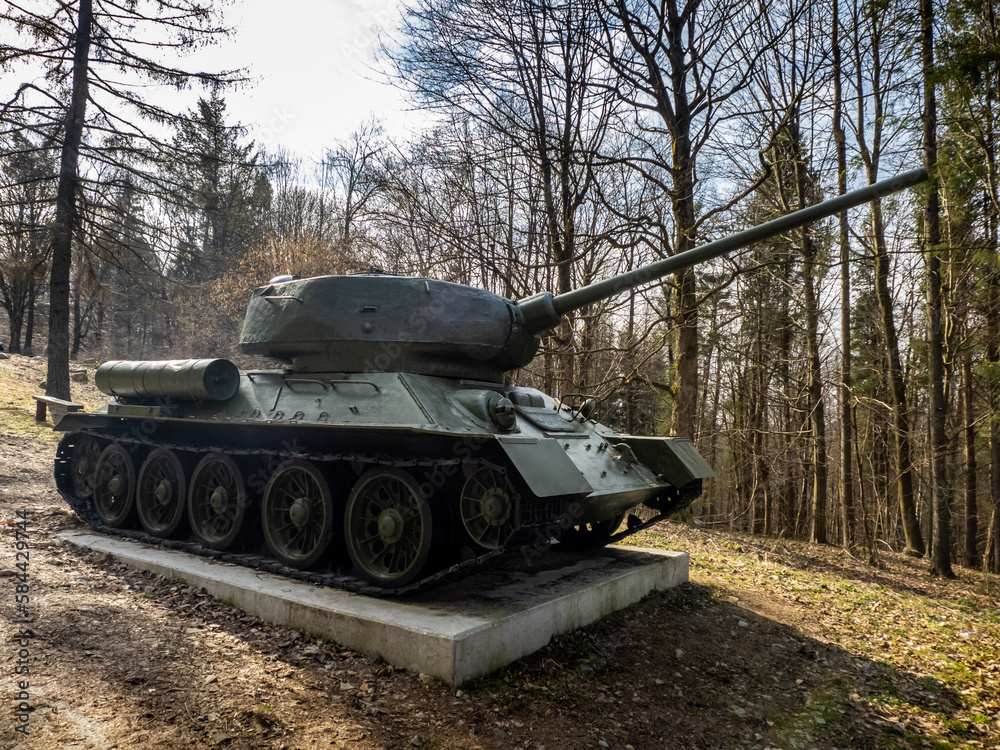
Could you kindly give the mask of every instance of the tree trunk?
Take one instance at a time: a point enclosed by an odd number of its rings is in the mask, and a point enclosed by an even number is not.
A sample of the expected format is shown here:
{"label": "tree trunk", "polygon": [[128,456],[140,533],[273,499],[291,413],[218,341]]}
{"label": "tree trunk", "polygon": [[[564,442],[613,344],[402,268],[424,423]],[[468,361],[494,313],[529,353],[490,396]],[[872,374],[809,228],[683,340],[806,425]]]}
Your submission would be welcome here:
{"label": "tree trunk", "polygon": [[81,313],[80,307],[81,285],[78,273],[78,278],[73,290],[73,301],[72,305],[73,319],[71,343],[70,356],[70,360],[75,360],[78,356],[82,340],[83,320]]}
{"label": "tree trunk", "polygon": [[[695,216],[694,193],[695,157],[692,150],[691,133],[692,116],[688,94],[690,69],[682,43],[675,43],[668,51],[670,62],[670,95],[673,105],[672,118],[661,105],[659,110],[670,130],[673,157],[671,167],[672,188],[670,192],[675,236],[675,253],[682,253],[695,246]],[[698,317],[695,272],[691,267],[673,275],[677,290],[676,313],[676,358],[673,388],[674,396],[672,407],[671,435],[694,437],[698,389]],[[681,37],[686,31],[673,2],[667,15],[670,33]]]}
{"label": "tree trunk", "polygon": [[[888,284],[890,264],[886,245],[880,199],[871,202],[871,234],[874,264],[874,288],[879,310],[879,321],[886,358],[887,376],[890,391],[893,422],[893,436],[896,460],[896,481],[900,516],[905,536],[907,554],[920,557],[925,553],[925,547],[916,515],[913,485],[913,474],[908,407],[905,382],[900,359],[898,337],[894,320],[893,301]],[[887,93],[884,88],[887,78],[883,76],[882,55],[883,29],[880,23],[881,4],[855,4],[852,26],[858,32],[864,23],[862,12],[870,22],[871,39],[867,46],[871,53],[870,70],[864,62],[861,54],[865,47],[856,32],[851,48],[855,56],[857,120],[855,124],[858,148],[865,165],[869,184],[877,181],[883,146],[884,104]],[[865,106],[870,100],[873,110],[871,114],[866,113]],[[867,145],[870,132],[871,148]],[[870,77],[865,81],[866,69]]]}
{"label": "tree trunk", "polygon": [[24,311],[17,306],[13,305],[6,308],[9,320],[9,335],[8,350],[13,353],[21,353],[22,330],[24,319]]}
{"label": "tree trunk", "polygon": [[[718,413],[720,400],[722,379],[720,375],[722,360],[722,348],[718,347],[716,357],[716,364],[712,403],[710,414],[710,441],[707,458],[710,466],[715,466],[718,452],[718,425],[716,419]],[[719,511],[717,499],[718,493],[718,481],[710,480],[707,496],[707,504],[706,515],[711,518]]]}
{"label": "tree trunk", "polygon": [[[994,369],[1000,364],[1000,268],[997,264],[1000,251],[1000,195],[995,132],[995,126],[987,127],[986,156],[988,167],[988,211],[986,219],[987,233],[987,257],[992,259],[988,270],[989,306],[986,317],[987,360]],[[1000,574],[1000,387],[992,384],[989,395],[991,411],[990,430],[990,501],[993,508],[989,528],[985,567],[991,572]],[[994,91],[1000,88],[1000,68],[998,68],[994,83]],[[990,20],[994,20],[990,3]]]}
{"label": "tree trunk", "polygon": [[905,383],[899,351],[898,337],[894,319],[893,302],[888,282],[889,270],[889,259],[884,236],[880,200],[872,202],[873,238],[876,250],[875,259],[875,288],[879,309],[881,331],[886,350],[893,419],[893,433],[896,456],[897,488],[900,511],[906,542],[906,554],[922,557],[926,551],[916,514],[913,486],[909,417]]}
{"label": "tree trunk", "polygon": [[[1000,574],[1000,386],[991,383],[990,394],[992,418],[990,422],[990,496],[993,509],[991,517],[986,566],[990,572]],[[989,288],[990,292],[990,302],[987,317],[987,360],[993,368],[1000,366],[1000,269],[995,267],[990,270]],[[997,235],[997,218],[993,217],[992,236],[994,259],[998,250]]]}
{"label": "tree trunk", "polygon": [[965,475],[965,560],[968,567],[979,568],[977,484],[977,464],[975,440],[975,417],[973,405],[972,370],[971,354],[967,351],[962,361],[962,396]]}
{"label": "tree trunk", "polygon": [[[869,514],[865,494],[865,486],[861,451],[855,451],[855,456],[858,481],[858,504],[861,516],[861,528],[863,540],[870,564],[876,564],[878,557],[877,548],[874,541],[877,537],[878,513],[877,507],[872,509],[873,513]],[[852,424],[856,424],[856,417],[852,410]],[[869,522],[870,515],[874,516]]]}
{"label": "tree trunk", "polygon": [[920,0],[924,111],[923,116],[923,145],[925,166],[931,173],[925,205],[925,255],[927,292],[927,332],[931,469],[931,496],[934,528],[930,573],[950,578],[955,577],[951,564],[951,531],[947,473],[948,441],[946,429],[947,407],[945,396],[945,364],[941,268],[939,183],[936,171],[937,154],[936,133],[936,99],[932,77],[934,64],[933,47],[933,0]]}
{"label": "tree trunk", "polygon": [[36,306],[38,295],[38,286],[39,282],[34,277],[30,280],[29,287],[29,293],[27,315],[27,321],[24,336],[24,343],[22,351],[28,351],[33,352],[33,342],[35,323]]}
{"label": "tree trunk", "polygon": [[[753,533],[773,534],[773,518],[770,511],[770,495],[768,488],[770,481],[770,468],[766,448],[767,420],[767,384],[766,347],[764,341],[763,331],[759,326],[753,357],[755,361],[752,365],[750,417],[751,421],[751,448],[753,459],[752,496],[754,520]],[[758,318],[758,326],[762,321]]]}
{"label": "tree trunk", "polygon": [[[716,349],[715,342],[719,335],[718,329],[719,297],[715,295],[706,329],[707,337],[706,346],[700,357],[703,365],[699,377],[699,382],[706,384],[711,382],[711,368]],[[709,404],[708,389],[703,387],[698,395],[699,401],[696,412],[697,416],[696,421],[697,433],[691,437],[698,445],[707,425],[714,424],[714,413],[710,418],[706,412]]]}
{"label": "tree trunk", "polygon": [[693,269],[688,268],[674,277],[678,286],[677,302],[676,357],[673,390],[674,396],[671,429],[671,435],[693,437],[696,431],[695,422],[698,388],[698,334],[697,327],[698,313],[696,305],[695,276]]}
{"label": "tree trunk", "polygon": [[[851,315],[850,240],[847,212],[843,211],[838,216],[840,269],[840,336],[842,351],[841,362],[840,405],[841,439],[840,470],[840,503],[843,519],[843,545],[849,549],[854,546],[855,519],[853,469],[853,458],[854,436],[851,403],[852,378]],[[842,70],[839,34],[839,0],[834,0],[832,7],[832,41],[834,104],[833,117],[833,134],[835,142],[838,176],[838,196],[847,193],[846,139],[842,121]]]}
{"label": "tree trunk", "polygon": [[[695,433],[695,424],[698,390],[698,317],[695,272],[691,267],[673,275],[676,286],[676,349],[671,428],[671,435],[693,437]],[[675,253],[681,253],[694,247],[693,229],[695,222],[693,195],[693,172],[694,162],[686,132],[680,143],[674,142],[674,188],[671,193],[675,226]]]}
{"label": "tree trunk", "polygon": [[[808,403],[810,414],[812,453],[811,462],[812,485],[812,515],[810,531],[810,541],[823,544],[827,543],[827,470],[825,419],[822,392],[822,378],[819,345],[819,307],[815,286],[815,246],[807,231],[803,231],[802,249],[803,261],[803,286],[806,322],[806,332],[808,356]],[[803,177],[799,177],[800,206],[804,205]]]}
{"label": "tree trunk", "polygon": [[73,66],[73,80],[70,104],[67,112],[65,133],[62,145],[61,161],[51,253],[49,329],[48,336],[48,361],[46,395],[70,400],[69,369],[69,309],[70,271],[72,263],[72,243],[78,220],[77,192],[79,183],[79,150],[82,139],[88,92],[88,66],[92,18],[92,0],[80,0]]}

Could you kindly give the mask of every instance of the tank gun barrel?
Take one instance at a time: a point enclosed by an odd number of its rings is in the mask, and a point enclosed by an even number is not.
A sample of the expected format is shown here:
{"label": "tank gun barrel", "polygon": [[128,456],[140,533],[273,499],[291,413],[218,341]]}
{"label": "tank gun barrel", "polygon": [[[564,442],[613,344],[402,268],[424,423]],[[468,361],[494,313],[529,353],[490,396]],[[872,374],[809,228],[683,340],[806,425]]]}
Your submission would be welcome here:
{"label": "tank gun barrel", "polygon": [[858,189],[739,232],[599,282],[557,295],[547,292],[542,292],[517,302],[529,333],[537,333],[557,326],[563,316],[572,311],[686,268],[727,254],[735,250],[888,195],[920,183],[928,178],[928,170],[921,168]]}

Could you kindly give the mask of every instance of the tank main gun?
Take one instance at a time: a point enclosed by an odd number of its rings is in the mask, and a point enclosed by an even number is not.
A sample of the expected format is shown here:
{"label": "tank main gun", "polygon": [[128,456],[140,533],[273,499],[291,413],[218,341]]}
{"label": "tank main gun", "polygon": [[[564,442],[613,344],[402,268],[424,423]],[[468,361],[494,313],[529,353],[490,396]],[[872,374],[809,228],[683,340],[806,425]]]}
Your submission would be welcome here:
{"label": "tank main gun", "polygon": [[528,365],[539,350],[541,332],[556,327],[567,313],[686,268],[924,181],[927,170],[918,169],[806,208],[774,220],[600,282],[558,295],[545,291],[517,302],[475,287],[440,280],[375,273],[307,278],[277,277],[252,292],[240,340],[240,348],[245,354],[287,362],[295,373],[327,373],[396,372],[500,382],[504,372]]}
{"label": "tank main gun", "polygon": [[538,333],[558,326],[562,318],[570,312],[658,279],[670,274],[725,255],[758,242],[918,184],[928,178],[927,169],[919,168],[844,194],[728,236],[599,282],[557,295],[545,291],[518,301],[526,329],[531,333]]}

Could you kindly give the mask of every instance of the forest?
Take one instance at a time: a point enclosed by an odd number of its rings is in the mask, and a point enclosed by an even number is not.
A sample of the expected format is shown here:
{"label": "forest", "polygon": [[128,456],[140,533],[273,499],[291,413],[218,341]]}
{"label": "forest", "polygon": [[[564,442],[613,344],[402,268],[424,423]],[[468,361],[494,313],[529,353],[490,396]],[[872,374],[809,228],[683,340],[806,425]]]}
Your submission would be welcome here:
{"label": "forest", "polygon": [[47,394],[68,399],[70,362],[223,356],[256,368],[235,346],[250,290],[277,275],[349,274],[377,269],[476,285],[516,300],[542,290],[569,291],[916,167],[930,168],[928,183],[576,312],[543,338],[539,357],[511,378],[553,394],[588,393],[600,399],[601,420],[629,433],[690,435],[718,475],[691,510],[696,523],[838,545],[873,563],[884,548],[927,557],[932,572],[950,578],[953,563],[1000,573],[1000,26],[997,3],[972,0],[766,0],[751,4],[729,0],[406,0],[397,27],[382,29],[378,69],[427,114],[426,128],[401,136],[374,119],[332,136],[323,160],[305,160],[292,145],[257,146],[254,124],[237,122],[227,111],[227,92],[247,79],[244,59],[217,73],[185,69],[183,53],[232,32],[218,10],[193,0],[75,0],[54,5],[6,1],[0,13],[0,336],[10,352],[48,356]]}

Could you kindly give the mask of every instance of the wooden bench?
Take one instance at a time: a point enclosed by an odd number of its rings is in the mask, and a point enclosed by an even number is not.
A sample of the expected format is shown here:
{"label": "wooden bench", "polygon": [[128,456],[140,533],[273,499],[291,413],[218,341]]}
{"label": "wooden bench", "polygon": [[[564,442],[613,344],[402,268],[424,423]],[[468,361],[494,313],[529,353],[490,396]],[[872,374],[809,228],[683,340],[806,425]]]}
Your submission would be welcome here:
{"label": "wooden bench", "polygon": [[46,421],[46,410],[49,405],[63,407],[68,412],[75,412],[83,410],[84,405],[56,398],[43,395],[34,395],[32,396],[36,401],[35,421],[40,423]]}

